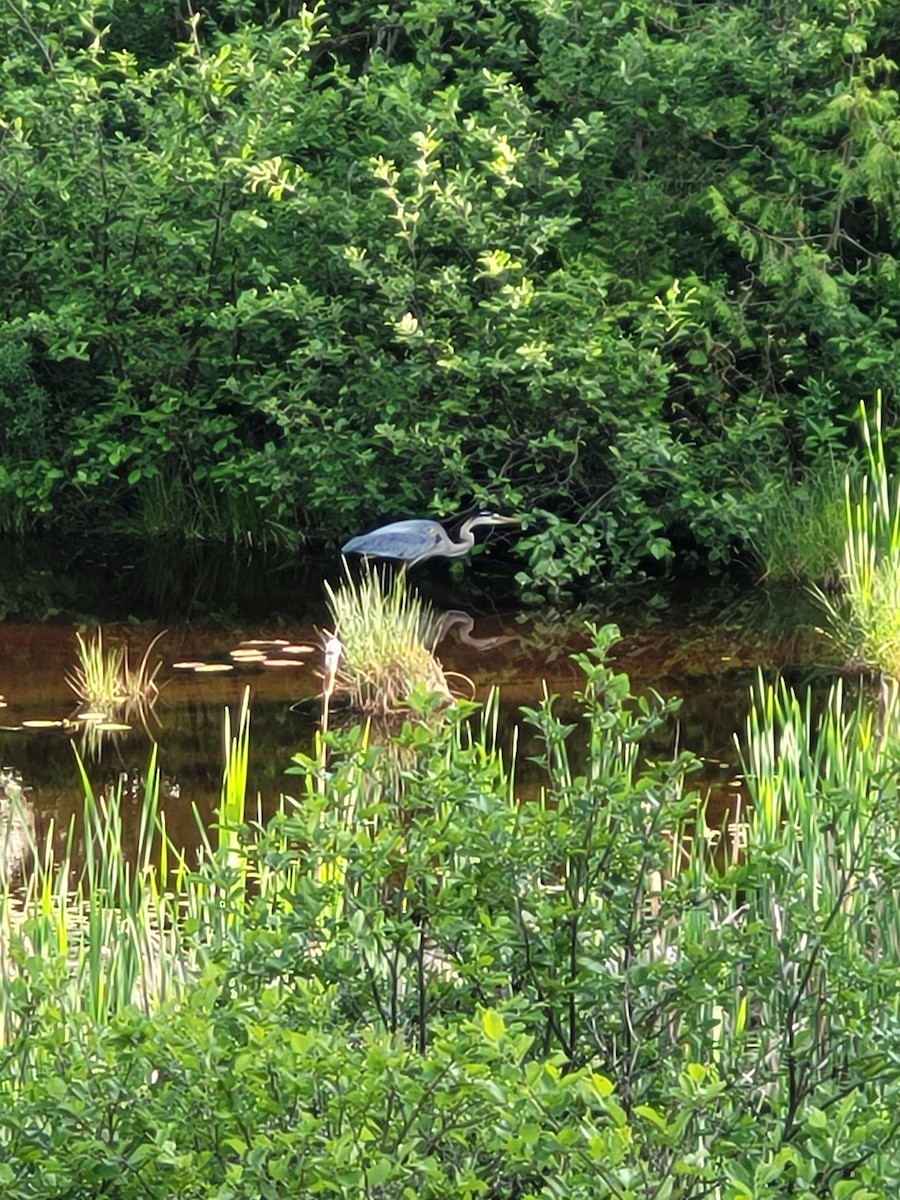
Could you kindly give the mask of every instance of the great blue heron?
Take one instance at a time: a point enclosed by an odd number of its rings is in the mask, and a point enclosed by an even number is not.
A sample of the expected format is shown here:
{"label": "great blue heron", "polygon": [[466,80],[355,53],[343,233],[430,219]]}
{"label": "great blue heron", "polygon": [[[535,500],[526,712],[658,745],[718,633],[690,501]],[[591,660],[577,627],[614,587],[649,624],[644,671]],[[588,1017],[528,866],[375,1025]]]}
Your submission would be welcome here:
{"label": "great blue heron", "polygon": [[393,522],[367,533],[351,538],[342,548],[342,554],[355,553],[361,556],[402,560],[407,568],[425,559],[435,557],[454,558],[467,554],[475,545],[474,530],[479,527],[521,523],[521,518],[503,516],[487,511],[483,511],[465,521],[458,532],[459,542],[452,540],[442,525],[435,521],[424,519],[412,519]]}

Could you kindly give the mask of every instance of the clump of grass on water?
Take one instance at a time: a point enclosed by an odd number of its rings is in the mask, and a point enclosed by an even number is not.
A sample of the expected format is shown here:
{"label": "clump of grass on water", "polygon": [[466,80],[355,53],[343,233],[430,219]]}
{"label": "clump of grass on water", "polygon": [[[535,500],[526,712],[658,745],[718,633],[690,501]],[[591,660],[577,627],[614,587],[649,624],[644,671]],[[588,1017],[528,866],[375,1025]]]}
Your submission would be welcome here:
{"label": "clump of grass on water", "polygon": [[93,638],[86,638],[76,631],[78,647],[78,663],[67,676],[68,684],[82,702],[108,712],[121,707],[153,703],[159,692],[156,677],[162,664],[158,662],[151,668],[150,655],[165,631],[160,632],[150,643],[136,667],[132,667],[127,647],[123,645],[104,645],[103,630],[99,627]]}
{"label": "clump of grass on water", "polygon": [[326,582],[329,609],[342,650],[334,684],[334,693],[344,696],[354,710],[370,714],[384,714],[394,711],[415,691],[438,693],[450,701],[452,697],[441,665],[433,652],[433,639],[428,636],[434,625],[434,616],[430,606],[407,587],[405,574],[399,572],[388,585],[386,573],[375,567],[365,567],[358,582],[348,572],[336,590]]}

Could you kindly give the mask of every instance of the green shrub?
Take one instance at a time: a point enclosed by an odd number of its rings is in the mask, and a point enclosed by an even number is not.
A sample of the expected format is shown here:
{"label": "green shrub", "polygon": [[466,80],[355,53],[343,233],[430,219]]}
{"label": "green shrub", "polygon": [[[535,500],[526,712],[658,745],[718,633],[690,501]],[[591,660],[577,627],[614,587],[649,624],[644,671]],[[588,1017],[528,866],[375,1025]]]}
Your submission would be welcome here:
{"label": "green shrub", "polygon": [[893,136],[899,101],[890,80],[895,31],[891,5],[794,4],[773,22],[768,3],[589,6],[573,1],[503,0],[462,10],[443,0],[399,6],[212,3],[191,20],[136,0],[108,0],[101,13],[63,2],[0,8],[5,77],[0,174],[0,319],[16,386],[0,390],[0,493],[4,526],[122,524],[142,532],[234,539],[338,538],[378,518],[432,512],[440,517],[482,503],[534,514],[534,537],[516,544],[523,590],[534,598],[684,563],[721,568],[760,531],[758,488],[845,446],[842,418],[863,387],[893,387],[899,356]]}
{"label": "green shrub", "polygon": [[37,384],[32,366],[30,347],[21,333],[0,318],[0,532],[19,533],[29,530],[54,508],[66,474],[60,462],[50,461],[57,453],[55,407],[46,391]]}

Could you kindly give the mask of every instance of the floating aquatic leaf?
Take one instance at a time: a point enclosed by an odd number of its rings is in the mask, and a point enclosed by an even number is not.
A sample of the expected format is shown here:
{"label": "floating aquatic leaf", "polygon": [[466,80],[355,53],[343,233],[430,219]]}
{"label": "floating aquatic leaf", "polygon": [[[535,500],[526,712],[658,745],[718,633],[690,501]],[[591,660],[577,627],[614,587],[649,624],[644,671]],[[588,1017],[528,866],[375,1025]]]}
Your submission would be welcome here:
{"label": "floating aquatic leaf", "polygon": [[282,647],[281,652],[285,654],[302,654],[315,652],[316,647],[308,644],[289,644]]}
{"label": "floating aquatic leaf", "polygon": [[63,727],[63,721],[54,719],[31,719],[22,722],[22,727],[30,729],[38,729],[59,728]]}
{"label": "floating aquatic leaf", "polygon": [[277,647],[284,646],[289,644],[288,639],[279,639],[245,639],[240,644],[241,647]]}
{"label": "floating aquatic leaf", "polygon": [[233,664],[227,663],[200,663],[194,666],[195,673],[223,673],[233,671]]}
{"label": "floating aquatic leaf", "polygon": [[131,725],[119,722],[109,722],[105,721],[94,726],[98,731],[105,732],[110,732],[127,731],[133,728]]}
{"label": "floating aquatic leaf", "polygon": [[294,668],[304,666],[302,662],[296,660],[268,658],[263,659],[263,666],[267,668]]}
{"label": "floating aquatic leaf", "polygon": [[195,670],[204,664],[202,660],[184,660],[172,663],[172,668],[178,670]]}

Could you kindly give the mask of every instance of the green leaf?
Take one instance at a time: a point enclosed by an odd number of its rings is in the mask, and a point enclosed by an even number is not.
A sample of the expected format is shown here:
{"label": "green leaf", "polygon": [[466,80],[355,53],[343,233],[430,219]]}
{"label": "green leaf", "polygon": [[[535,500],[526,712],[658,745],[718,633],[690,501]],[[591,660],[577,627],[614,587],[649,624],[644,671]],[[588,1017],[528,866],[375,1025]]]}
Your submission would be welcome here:
{"label": "green leaf", "polygon": [[524,1144],[529,1147],[534,1147],[540,1139],[541,1131],[541,1127],[537,1124],[533,1122],[526,1122],[522,1127],[520,1133],[521,1138]]}
{"label": "green leaf", "polygon": [[826,1130],[829,1126],[829,1122],[827,1114],[821,1109],[815,1107],[811,1107],[807,1110],[806,1117],[806,1121],[813,1129]]}
{"label": "green leaf", "polygon": [[366,1179],[370,1187],[378,1187],[388,1179],[392,1172],[392,1164],[390,1159],[386,1158],[382,1158],[366,1170]]}
{"label": "green leaf", "polygon": [[668,1129],[668,1124],[661,1114],[649,1105],[636,1105],[634,1110],[636,1114],[641,1116],[655,1125],[665,1133]]}
{"label": "green leaf", "polygon": [[495,1010],[484,1010],[481,1015],[481,1023],[484,1032],[489,1039],[496,1042],[500,1041],[505,1036],[506,1030],[506,1025],[503,1016]]}

